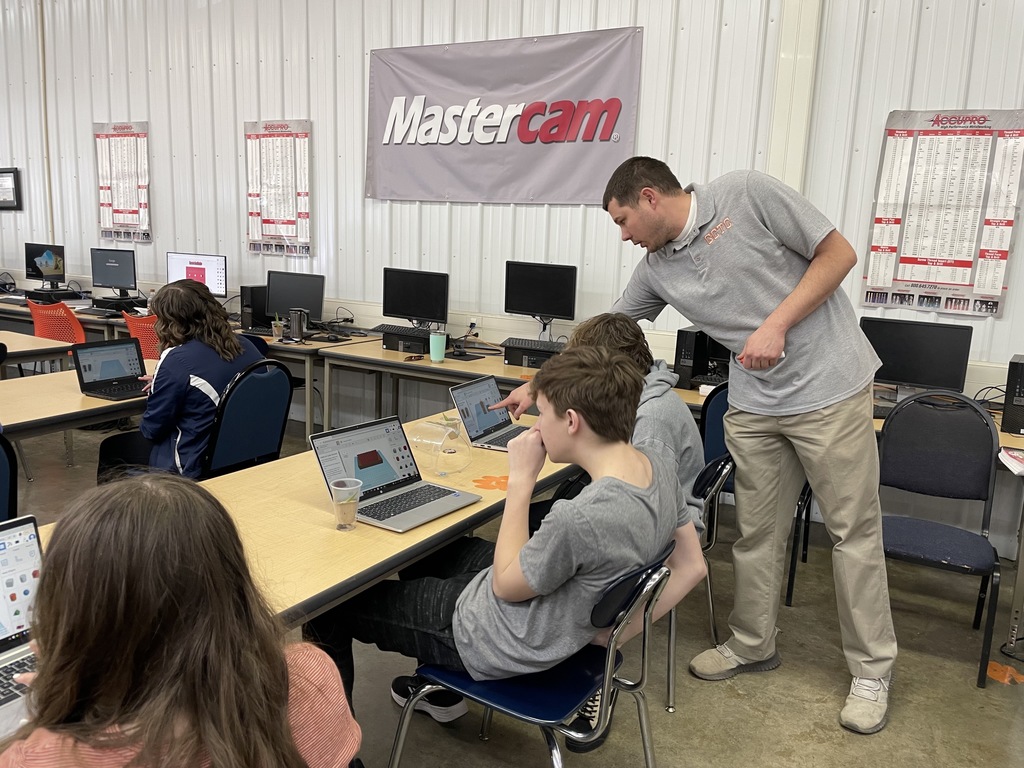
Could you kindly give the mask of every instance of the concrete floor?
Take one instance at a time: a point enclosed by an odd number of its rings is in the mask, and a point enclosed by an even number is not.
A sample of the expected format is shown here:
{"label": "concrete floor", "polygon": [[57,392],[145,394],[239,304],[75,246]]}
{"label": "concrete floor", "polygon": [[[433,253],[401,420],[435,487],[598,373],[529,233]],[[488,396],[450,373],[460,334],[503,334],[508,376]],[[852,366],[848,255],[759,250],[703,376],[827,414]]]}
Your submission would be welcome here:
{"label": "concrete floor", "polygon": [[[839,641],[827,537],[816,524],[808,564],[800,566],[794,607],[780,609],[778,647],[784,663],[778,670],[716,682],[701,682],[687,673],[688,659],[709,646],[705,599],[700,587],[681,606],[677,649],[677,712],[664,711],[666,632],[662,625],[655,631],[652,675],[648,691],[657,762],[662,768],[690,766],[901,766],[1024,766],[1024,686],[990,682],[985,690],[974,687],[981,636],[970,627],[977,586],[975,580],[890,562],[888,568],[893,615],[900,646],[892,692],[889,725],[879,734],[864,737],[843,731],[836,721],[850,683]],[[471,705],[469,715],[445,728],[418,714],[409,730],[404,766],[542,766],[548,764],[543,741],[538,730],[495,716],[490,742],[478,741],[479,709]],[[30,439],[22,443],[37,479],[19,483],[20,511],[35,513],[42,523],[54,521],[77,491],[94,483],[97,446],[103,432],[74,431],[75,467],[65,467],[61,435]],[[368,768],[379,768],[387,763],[399,711],[389,698],[390,679],[413,670],[413,661],[366,646],[357,646],[356,716],[363,728],[362,758]],[[589,755],[564,754],[565,766],[637,766],[643,763],[635,710],[629,698],[622,697],[607,744]],[[726,619],[732,602],[731,542],[736,538],[729,510],[725,510],[717,546],[711,554],[720,629],[727,637]],[[1024,674],[1024,663],[1009,660],[997,651],[1006,638],[1013,567],[1006,561],[992,659]],[[306,449],[300,429],[292,423],[285,453]],[[480,533],[493,536],[493,527]]]}

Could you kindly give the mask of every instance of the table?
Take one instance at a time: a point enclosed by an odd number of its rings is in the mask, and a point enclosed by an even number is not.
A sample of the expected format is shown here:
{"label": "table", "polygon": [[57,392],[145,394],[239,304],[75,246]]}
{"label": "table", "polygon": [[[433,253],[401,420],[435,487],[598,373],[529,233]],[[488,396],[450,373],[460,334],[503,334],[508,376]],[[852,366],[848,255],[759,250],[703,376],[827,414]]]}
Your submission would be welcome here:
{"label": "table", "polygon": [[[115,319],[93,316],[76,313],[76,316],[86,331],[97,331],[103,334],[104,339],[115,338],[114,325],[119,322],[124,327],[123,319],[115,320]],[[6,304],[0,303],[0,318],[5,319],[26,327],[25,334],[32,334],[32,320],[30,310],[26,307],[19,306],[15,304]]]}
{"label": "table", "polygon": [[502,355],[487,356],[474,360],[447,358],[441,363],[432,363],[425,353],[420,360],[406,360],[408,353],[384,350],[380,339],[375,338],[357,346],[331,347],[320,351],[325,366],[324,383],[325,398],[324,415],[324,430],[330,429],[330,417],[329,396],[333,371],[344,369],[376,374],[375,397],[375,413],[378,419],[381,415],[383,374],[393,376],[393,401],[398,403],[400,383],[403,379],[438,383],[450,385],[488,375],[495,375],[500,390],[508,392],[532,378],[539,369],[505,365]]}
{"label": "table", "polygon": [[61,370],[66,370],[68,354],[71,345],[67,343],[40,338],[22,333],[9,331],[0,331],[0,342],[7,345],[7,357],[0,369],[0,379],[6,379],[8,365],[53,361],[58,361]]}
{"label": "table", "polygon": [[[451,487],[471,491],[482,496],[479,502],[401,534],[359,522],[351,532],[336,532],[329,496],[312,450],[277,461],[205,481],[201,484],[221,500],[237,523],[254,575],[271,604],[289,626],[297,626],[496,517],[502,512],[506,493],[500,479],[508,475],[507,453],[472,448],[473,462],[464,470],[440,478],[427,474],[428,459],[413,440],[412,447],[425,478]],[[559,482],[572,468],[545,462],[538,490]],[[407,435],[420,423],[439,418],[434,416],[405,424]]]}

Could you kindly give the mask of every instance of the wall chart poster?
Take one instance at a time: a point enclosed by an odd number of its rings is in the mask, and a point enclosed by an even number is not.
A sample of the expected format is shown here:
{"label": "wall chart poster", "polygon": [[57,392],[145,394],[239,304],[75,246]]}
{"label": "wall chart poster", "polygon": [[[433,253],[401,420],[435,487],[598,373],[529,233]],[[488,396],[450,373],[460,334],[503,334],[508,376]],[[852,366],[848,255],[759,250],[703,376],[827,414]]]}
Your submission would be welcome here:
{"label": "wall chart poster", "polygon": [[94,123],[97,163],[100,239],[140,242],[151,242],[152,235],[150,226],[148,146],[148,122]]}
{"label": "wall chart poster", "polygon": [[248,122],[244,123],[247,164],[247,229],[248,249],[250,253],[310,256],[311,252],[310,205],[310,158],[311,120],[290,121]]}
{"label": "wall chart poster", "polygon": [[1024,156],[1024,110],[973,110],[969,111],[896,111],[889,113],[881,154],[872,218],[870,247],[860,304],[867,306],[887,306],[971,316],[1001,316],[1007,295],[1007,273],[1018,239]]}

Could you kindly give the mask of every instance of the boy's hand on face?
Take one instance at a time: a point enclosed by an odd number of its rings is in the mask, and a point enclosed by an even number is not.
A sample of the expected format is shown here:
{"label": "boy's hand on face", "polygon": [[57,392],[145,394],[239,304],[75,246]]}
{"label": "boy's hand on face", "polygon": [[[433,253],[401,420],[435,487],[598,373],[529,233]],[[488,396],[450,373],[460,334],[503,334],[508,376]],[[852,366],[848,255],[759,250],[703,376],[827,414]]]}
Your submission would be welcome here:
{"label": "boy's hand on face", "polygon": [[524,480],[535,481],[541,470],[547,455],[540,433],[532,428],[508,442],[509,472],[509,480]]}

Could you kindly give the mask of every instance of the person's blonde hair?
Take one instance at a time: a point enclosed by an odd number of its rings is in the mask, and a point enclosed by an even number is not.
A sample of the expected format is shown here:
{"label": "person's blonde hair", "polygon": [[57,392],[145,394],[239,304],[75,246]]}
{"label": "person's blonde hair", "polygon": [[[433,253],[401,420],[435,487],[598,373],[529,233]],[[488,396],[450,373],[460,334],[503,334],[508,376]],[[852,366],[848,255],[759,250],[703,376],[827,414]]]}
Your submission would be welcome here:
{"label": "person's blonde hair", "polygon": [[150,303],[150,309],[156,317],[155,329],[161,346],[161,350],[183,344],[194,339],[201,341],[214,349],[223,360],[230,361],[242,354],[243,348],[236,334],[232,332],[226,311],[203,283],[188,279],[183,279],[168,284],[157,291]]}
{"label": "person's blonde hair", "polygon": [[557,415],[561,416],[571,408],[582,416],[592,431],[604,439],[614,442],[630,442],[643,385],[643,375],[636,363],[625,355],[602,347],[579,346],[564,349],[561,353],[547,360],[532,380],[530,389],[533,397],[543,394]]}
{"label": "person's blonde hair", "polygon": [[189,480],[168,474],[149,474],[111,482],[88,491],[71,506],[54,528],[40,577],[32,633],[38,645],[38,674],[29,692],[29,719],[10,740],[27,738],[34,729],[44,728],[94,747],[139,749],[132,764],[149,768],[181,768],[198,765],[205,757],[217,768],[244,766],[306,768],[293,739],[288,719],[289,676],[283,650],[283,627],[253,582],[235,525],[221,504],[209,492]]}

